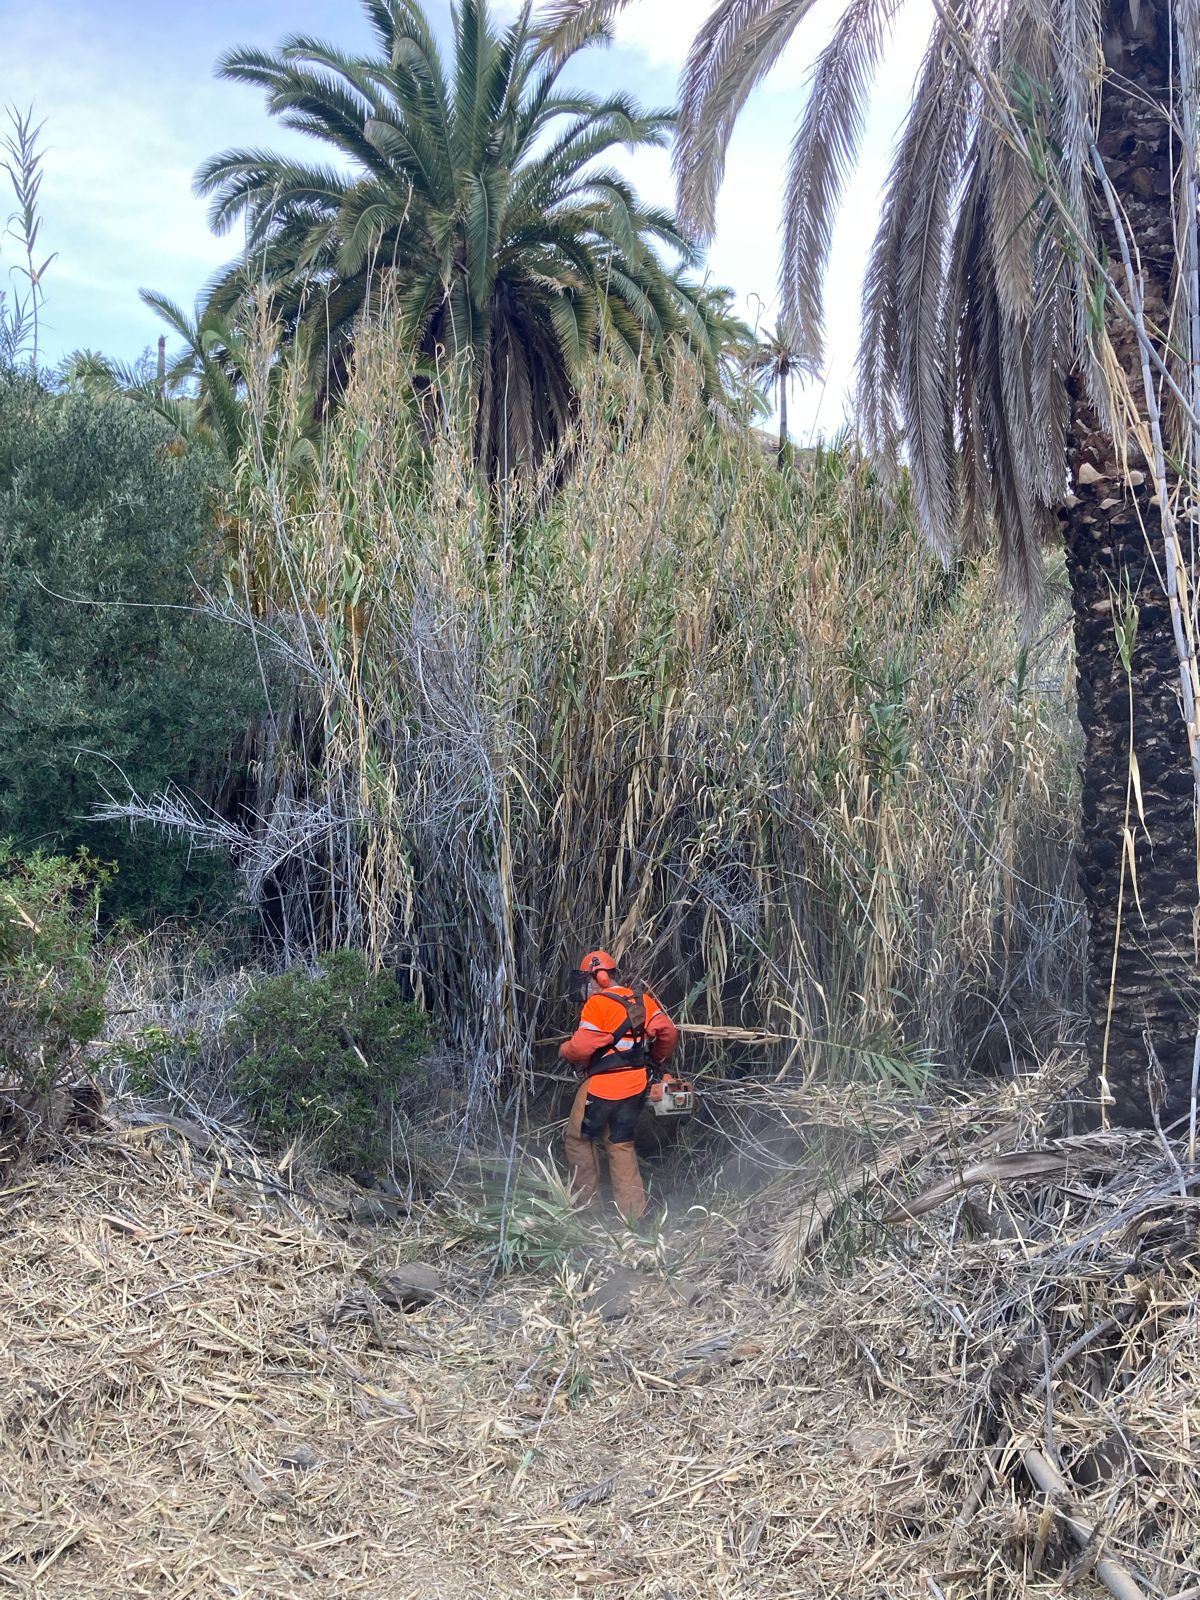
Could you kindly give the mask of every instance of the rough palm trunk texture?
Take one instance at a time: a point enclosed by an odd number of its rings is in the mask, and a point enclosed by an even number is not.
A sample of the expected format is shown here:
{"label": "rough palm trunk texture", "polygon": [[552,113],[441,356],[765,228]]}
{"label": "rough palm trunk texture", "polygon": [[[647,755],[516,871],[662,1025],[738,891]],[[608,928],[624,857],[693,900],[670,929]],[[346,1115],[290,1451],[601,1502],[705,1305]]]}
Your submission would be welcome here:
{"label": "rough palm trunk texture", "polygon": [[[1152,564],[1133,495],[1124,494],[1111,440],[1079,420],[1072,439],[1073,466],[1088,465],[1100,474],[1096,483],[1080,486],[1067,531],[1067,558],[1073,592],[1079,714],[1084,736],[1080,873],[1089,922],[1088,1003],[1090,1057],[1099,1070],[1107,1031],[1107,1080],[1115,1100],[1113,1121],[1141,1125],[1151,1121],[1147,1081],[1151,1041],[1166,1080],[1165,1122],[1187,1109],[1196,1018],[1192,917],[1196,896],[1192,784],[1184,723],[1177,699],[1178,672],[1167,604]],[[1127,867],[1121,889],[1129,769],[1130,685],[1117,647],[1113,596],[1125,593],[1137,607],[1138,623],[1132,662],[1132,727],[1145,815],[1144,828],[1132,798],[1129,821],[1134,843],[1136,886]],[[1121,927],[1110,1018],[1109,995],[1119,904]],[[1152,527],[1153,510],[1139,490],[1141,516]]]}
{"label": "rough palm trunk texture", "polygon": [[[1080,719],[1084,734],[1080,874],[1089,921],[1088,1007],[1090,1055],[1098,1075],[1106,1057],[1112,1121],[1147,1126],[1152,1119],[1154,1060],[1162,1067],[1164,1125],[1187,1110],[1198,1011],[1192,918],[1197,899],[1193,787],[1168,602],[1153,559],[1162,560],[1161,528],[1149,466],[1131,444],[1125,473],[1113,440],[1102,430],[1076,382],[1069,454],[1076,502],[1062,515],[1073,599]],[[1106,169],[1121,201],[1145,272],[1146,315],[1153,329],[1164,330],[1173,263],[1171,150],[1165,106],[1171,68],[1168,14],[1162,0],[1142,7],[1136,24],[1123,0],[1106,8],[1106,79],[1098,143]],[[1136,333],[1110,313],[1110,334],[1120,363],[1140,403],[1142,378]],[[1134,799],[1129,809],[1137,878],[1122,866],[1128,796],[1132,686],[1132,732],[1146,817],[1142,826]],[[1118,650],[1116,629],[1130,600],[1138,613],[1131,683]],[[1124,293],[1117,237],[1108,229],[1109,258]]]}

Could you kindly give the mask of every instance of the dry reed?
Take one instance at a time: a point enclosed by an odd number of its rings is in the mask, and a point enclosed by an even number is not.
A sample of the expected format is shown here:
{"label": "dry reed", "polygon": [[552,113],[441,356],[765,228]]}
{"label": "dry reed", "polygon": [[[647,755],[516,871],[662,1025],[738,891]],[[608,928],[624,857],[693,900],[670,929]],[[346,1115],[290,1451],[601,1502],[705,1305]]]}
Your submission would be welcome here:
{"label": "dry reed", "polygon": [[[1019,1600],[1069,1591],[1096,1600],[1115,1569],[1147,1596],[1188,1594],[1196,1581],[1200,1508],[1195,1184],[1152,1139],[1126,1146],[1112,1135],[1048,1145],[1060,1073],[993,1092],[921,1127],[901,1115],[888,1141],[920,1131],[920,1147],[897,1167],[881,1159],[856,1192],[866,1210],[911,1198],[918,1187],[1015,1144],[1059,1151],[1064,1174],[961,1194],[838,1275],[808,1254],[792,1294],[778,1292],[779,1248],[809,1204],[804,1181],[721,1215],[679,1217],[655,1245],[590,1227],[587,1246],[557,1273],[490,1279],[488,1250],[467,1241],[458,1206],[379,1230],[350,1225],[344,1191],[298,1192],[239,1150],[155,1129],[115,1130],[43,1154],[0,1193],[0,1368],[6,1397],[0,1441],[0,1585],[50,1600],[108,1594],[462,1600],[599,1595],[630,1600],[902,1600],[918,1595]],[[431,1306],[406,1317],[375,1288],[400,1261],[434,1261],[446,1286]],[[592,1299],[595,1284],[612,1278],[626,1305]],[[1045,1462],[1070,1491],[1034,1487]],[[1082,1556],[1070,1528],[1096,1530]]]}
{"label": "dry reed", "polygon": [[[176,796],[141,810],[240,856],[250,896],[269,909],[295,958],[332,943],[358,943],[403,972],[461,1058],[471,1107],[534,1070],[533,1042],[562,1026],[561,969],[579,950],[603,941],[655,983],[684,1020],[771,1037],[740,1056],[805,1077],[878,1077],[919,1049],[962,1063],[982,1052],[1016,1065],[1042,1026],[1074,1002],[1083,940],[1070,863],[1071,722],[1062,611],[1053,613],[1042,646],[1022,657],[985,565],[944,572],[924,552],[905,503],[890,505],[850,446],[818,451],[783,475],[749,441],[706,418],[685,376],[649,414],[616,375],[600,369],[581,412],[573,473],[557,498],[515,493],[498,508],[481,490],[451,416],[433,444],[422,441],[403,402],[408,376],[385,320],[362,340],[349,389],[314,461],[289,433],[284,381],[242,468],[234,614],[293,677],[262,734],[257,814],[243,826],[197,816]],[[704,1041],[687,1064],[727,1056],[730,1046]]]}

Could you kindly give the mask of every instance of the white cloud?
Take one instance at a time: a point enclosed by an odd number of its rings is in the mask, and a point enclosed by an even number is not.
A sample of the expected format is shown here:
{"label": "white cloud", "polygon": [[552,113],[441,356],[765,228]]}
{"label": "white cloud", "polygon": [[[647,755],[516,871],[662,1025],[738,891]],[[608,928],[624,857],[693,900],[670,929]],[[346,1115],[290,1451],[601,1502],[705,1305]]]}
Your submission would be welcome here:
{"label": "white cloud", "polygon": [[[208,73],[216,52],[244,32],[267,42],[295,28],[355,44],[365,36],[360,15],[343,0],[265,0],[239,24],[230,7],[182,8],[175,16],[198,37],[145,38],[146,7],[85,0],[39,0],[6,19],[4,98],[23,105],[32,99],[47,122],[43,240],[60,254],[47,277],[47,342],[62,352],[86,343],[129,357],[154,340],[160,324],[136,299],[139,286],[154,287],[189,305],[208,277],[236,252],[237,240],[213,238],[205,221],[205,204],[190,193],[194,166],[218,147],[235,144],[305,147],[305,142],[267,121],[254,90],[215,82]],[[744,314],[769,324],[775,320],[781,194],[788,150],[811,64],[843,0],[819,0],[784,59],[746,107],[732,142],[707,269],[712,280],[735,288]],[[860,287],[893,138],[911,93],[932,15],[930,0],[912,0],[880,75],[862,153],[834,238],[828,277],[826,386],[797,396],[792,410],[799,437],[814,424],[835,428],[845,409],[858,337]],[[597,62],[597,70],[654,104],[670,97],[676,73],[712,0],[634,0],[618,20],[618,49]],[[626,159],[643,196],[670,207],[674,199],[668,153],[642,152]]]}
{"label": "white cloud", "polygon": [[[163,331],[160,322],[137,298],[141,286],[160,290],[189,308],[209,277],[237,252],[237,239],[214,237],[206,221],[206,203],[191,192],[195,166],[223,143],[287,144],[281,129],[267,130],[254,92],[214,81],[210,74],[216,48],[204,43],[202,56],[189,52],[180,40],[145,38],[144,18],[120,7],[105,10],[72,0],[45,0],[7,20],[4,100],[34,107],[43,131],[42,241],[59,255],[46,275],[45,347],[59,355],[81,346],[99,347],[124,358],[135,355]],[[11,248],[5,248],[0,274],[11,264]]]}
{"label": "white cloud", "polygon": [[677,70],[683,65],[692,40],[711,7],[710,0],[634,0],[616,17],[614,27],[616,46],[638,52],[652,68],[667,66]]}

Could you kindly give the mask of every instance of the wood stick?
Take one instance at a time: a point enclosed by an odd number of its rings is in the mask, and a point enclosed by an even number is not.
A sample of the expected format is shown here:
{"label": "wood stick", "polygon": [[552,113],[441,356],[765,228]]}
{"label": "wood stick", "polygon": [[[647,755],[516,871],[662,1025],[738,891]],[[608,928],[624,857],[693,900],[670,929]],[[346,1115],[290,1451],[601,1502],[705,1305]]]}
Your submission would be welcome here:
{"label": "wood stick", "polygon": [[985,1464],[978,1474],[960,1510],[954,1519],[947,1547],[947,1564],[952,1566],[956,1563],[970,1523],[983,1500],[1009,1437],[1009,1430],[1005,1426],[996,1442],[989,1448],[985,1457]]}
{"label": "wood stick", "polygon": [[[1021,1459],[1027,1473],[1042,1490],[1060,1502],[1054,1509],[1081,1548],[1086,1548],[1095,1536],[1095,1528],[1081,1514],[1070,1499],[1070,1484],[1040,1449],[1028,1446],[1022,1452]],[[1116,1600],[1147,1600],[1146,1594],[1123,1566],[1109,1557],[1102,1557],[1096,1562],[1095,1573]]]}

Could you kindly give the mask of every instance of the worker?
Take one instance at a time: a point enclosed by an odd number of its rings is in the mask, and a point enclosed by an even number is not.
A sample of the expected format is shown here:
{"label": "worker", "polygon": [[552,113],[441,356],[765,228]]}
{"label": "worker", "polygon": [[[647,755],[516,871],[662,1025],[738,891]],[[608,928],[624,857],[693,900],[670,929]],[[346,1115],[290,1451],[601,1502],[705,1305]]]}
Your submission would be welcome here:
{"label": "worker", "polygon": [[678,1044],[679,1031],[650,991],[618,983],[616,963],[608,953],[599,949],[584,956],[574,977],[582,1003],[581,1022],[560,1048],[560,1058],[574,1067],[587,1069],[588,1075],[577,1092],[568,1121],[565,1140],[572,1192],[581,1206],[594,1205],[600,1189],[596,1141],[605,1140],[614,1202],[623,1218],[639,1221],[646,1211],[646,1198],[634,1143],[635,1129],[648,1092],[651,1073],[669,1059]]}

